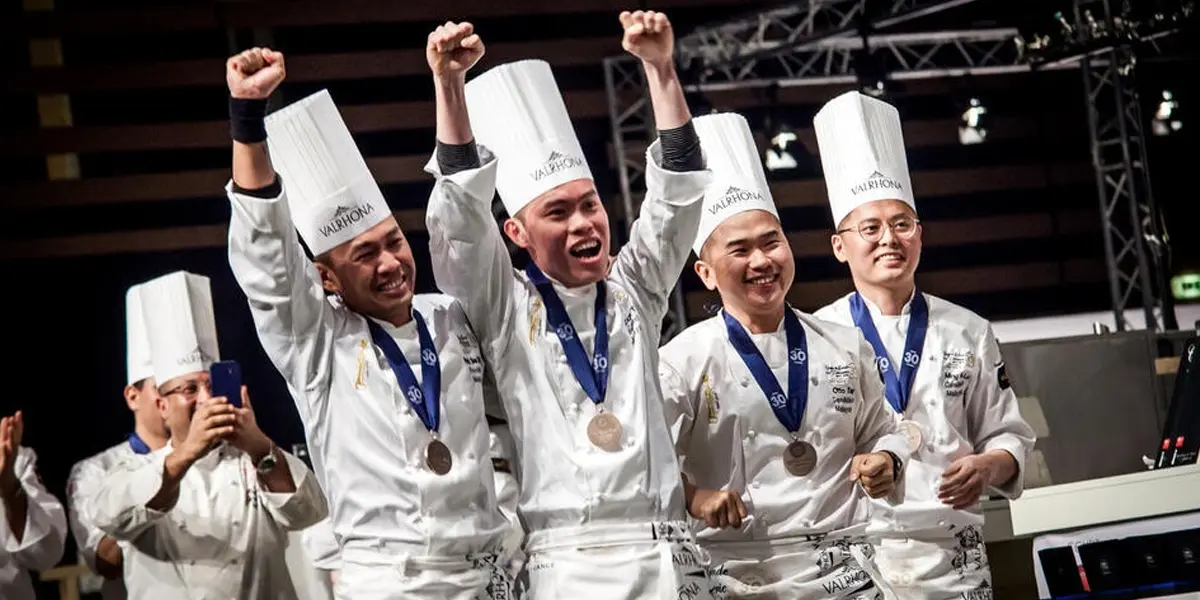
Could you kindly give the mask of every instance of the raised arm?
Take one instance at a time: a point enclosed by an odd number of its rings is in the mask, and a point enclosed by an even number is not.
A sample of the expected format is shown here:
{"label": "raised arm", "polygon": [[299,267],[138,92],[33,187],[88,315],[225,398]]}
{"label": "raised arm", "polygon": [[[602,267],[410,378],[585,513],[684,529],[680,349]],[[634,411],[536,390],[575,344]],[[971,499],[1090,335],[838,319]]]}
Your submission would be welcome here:
{"label": "raised arm", "polygon": [[429,35],[426,52],[435,87],[437,150],[425,169],[437,178],[427,208],[426,218],[434,276],[439,289],[463,303],[469,321],[480,340],[490,350],[495,351],[497,343],[508,339],[514,282],[511,258],[490,209],[495,195],[496,159],[485,149],[477,146],[472,132],[465,99],[465,74],[484,54],[484,45],[470,23],[447,23]]}
{"label": "raised arm", "polygon": [[[62,558],[67,530],[66,516],[62,504],[46,490],[36,472],[36,454],[32,449],[21,447],[19,437],[11,435],[13,426],[9,425],[9,437],[0,443],[0,479],[0,506],[5,518],[0,523],[0,550],[24,569],[41,571],[53,567]],[[11,422],[14,417],[4,419]]]}
{"label": "raised arm", "polygon": [[[294,388],[300,390],[312,389],[328,377],[330,347],[332,342],[327,323],[330,309],[315,268],[305,255],[292,222],[283,185],[272,167],[267,153],[265,124],[266,100],[285,77],[284,56],[268,49],[254,48],[230,58],[227,64],[227,82],[229,86],[233,159],[232,182],[226,187],[231,206],[229,236],[229,261],[236,280],[247,297],[262,345],[275,365]],[[301,418],[307,419],[308,407],[296,402]]]}
{"label": "raised arm", "polygon": [[647,151],[646,178],[647,192],[632,230],[629,243],[621,250],[613,267],[614,273],[631,281],[651,295],[655,315],[647,315],[657,321],[665,314],[669,295],[687,261],[700,219],[703,195],[711,177],[705,169],[699,139],[691,124],[691,116],[673,62],[674,34],[667,16],[651,11],[621,12],[620,20],[624,30],[623,48],[642,60],[660,138]]}

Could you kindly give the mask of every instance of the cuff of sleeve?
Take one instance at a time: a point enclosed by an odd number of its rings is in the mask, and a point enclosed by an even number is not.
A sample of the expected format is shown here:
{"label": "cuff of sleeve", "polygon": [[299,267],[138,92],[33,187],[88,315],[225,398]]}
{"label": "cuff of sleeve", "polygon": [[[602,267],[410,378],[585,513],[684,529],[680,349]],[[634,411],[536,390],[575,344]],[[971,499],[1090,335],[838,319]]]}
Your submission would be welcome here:
{"label": "cuff of sleeve", "polygon": [[910,455],[907,438],[905,434],[901,432],[897,432],[887,434],[879,438],[872,447],[871,452],[890,452],[899,458],[904,465],[907,465]]}
{"label": "cuff of sleeve", "polygon": [[647,187],[647,198],[656,198],[677,206],[688,206],[703,199],[704,193],[711,180],[711,174],[707,169],[698,171],[676,172],[665,169],[662,165],[662,149],[660,140],[656,140],[647,150],[645,179]]}
{"label": "cuff of sleeve", "polygon": [[225,190],[231,201],[235,201],[245,205],[252,205],[256,203],[265,204],[275,204],[285,199],[285,187],[281,178],[277,178],[278,187],[271,186],[271,191],[278,190],[278,194],[270,197],[261,196],[253,194],[256,190],[242,190],[235,185],[232,179],[226,185]]}
{"label": "cuff of sleeve", "polygon": [[436,150],[426,164],[424,170],[435,177],[439,186],[449,183],[463,190],[470,197],[490,204],[495,194],[497,161],[495,156],[483,144],[477,144],[480,163],[479,167],[463,170],[449,174],[443,174],[438,164]]}
{"label": "cuff of sleeve", "polygon": [[1004,498],[1012,500],[1018,498],[1023,491],[1026,456],[1024,446],[1017,440],[1009,436],[999,436],[988,441],[983,448],[983,453],[999,450],[1008,452],[1015,460],[1017,464],[1017,470],[1013,477],[1005,484],[1001,486],[990,486]]}
{"label": "cuff of sleeve", "polygon": [[266,504],[277,509],[283,509],[302,489],[307,480],[309,473],[307,466],[299,459],[289,453],[279,450],[278,454],[286,461],[296,491],[283,493],[269,491],[256,476],[255,480],[260,494]]}

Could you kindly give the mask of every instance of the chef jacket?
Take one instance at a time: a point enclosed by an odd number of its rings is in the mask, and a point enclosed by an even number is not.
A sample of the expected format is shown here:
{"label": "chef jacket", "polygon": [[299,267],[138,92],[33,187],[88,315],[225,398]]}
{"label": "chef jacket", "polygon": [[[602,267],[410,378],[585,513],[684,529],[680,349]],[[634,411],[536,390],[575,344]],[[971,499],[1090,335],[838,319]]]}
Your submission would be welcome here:
{"label": "chef jacket", "polygon": [[[747,366],[729,340],[723,316],[719,314],[686,329],[662,348],[659,372],[666,404],[665,409],[684,471],[698,488],[739,491],[753,521],[748,527],[722,529],[704,528],[697,534],[703,545],[799,537],[844,529],[869,513],[861,487],[849,480],[851,461],[856,454],[890,451],[903,460],[908,455],[906,439],[897,430],[883,398],[884,387],[870,346],[856,329],[820,321],[809,315],[795,311],[807,336],[808,401],[797,437],[814,446],[818,457],[814,471],[805,477],[793,476],[786,471],[782,458],[793,436],[778,419]],[[788,390],[789,350],[783,320],[774,332],[749,335],[784,391]]]}
{"label": "chef jacket", "polygon": [[284,556],[288,533],[315,524],[327,514],[327,505],[306,464],[289,453],[278,451],[286,461],[296,488],[294,493],[271,493],[260,483],[255,466],[247,454],[223,444],[194,463],[181,479],[177,503],[165,512],[146,507],[162,487],[165,458],[172,452],[172,443],[146,456],[125,461],[109,471],[95,495],[87,501],[96,525],[106,534],[129,545],[123,545],[125,582],[130,600],[159,600],[164,598],[264,600],[296,596]]}
{"label": "chef jacket", "polygon": [[62,557],[67,529],[65,512],[61,503],[45,489],[36,471],[37,455],[31,448],[19,447],[14,464],[14,473],[20,484],[27,499],[27,514],[22,537],[19,541],[9,527],[7,516],[7,507],[0,500],[0,598],[7,600],[35,600],[35,594],[29,571],[40,571],[54,567]]}
{"label": "chef jacket", "polygon": [[[1019,413],[1017,399],[1010,385],[998,344],[987,321],[969,310],[925,293],[929,311],[928,328],[908,405],[903,415],[892,413],[895,419],[913,420],[922,428],[922,444],[904,469],[904,501],[896,505],[875,501],[871,531],[886,534],[890,532],[903,537],[921,537],[913,532],[943,529],[948,526],[983,525],[982,506],[978,505],[959,512],[937,499],[942,474],[957,458],[995,450],[1007,450],[1017,461],[1018,473],[1008,482],[994,491],[1011,500],[1022,494],[1025,457],[1035,441],[1035,434]],[[863,297],[892,365],[900,365],[911,312],[911,300],[898,316],[885,316]],[[814,313],[816,317],[849,326],[854,325],[848,295]]]}
{"label": "chef jacket", "polygon": [[[119,464],[143,455],[136,454],[128,439],[99,453],[78,462],[73,466],[69,475],[67,487],[69,524],[80,554],[93,573],[97,573],[96,560],[97,546],[105,535],[96,525],[87,505],[88,500],[94,496],[107,473]],[[105,579],[101,588],[101,594],[104,600],[118,600],[127,598],[123,580],[111,580]],[[127,546],[117,541],[123,553],[128,551]]]}
{"label": "chef jacket", "polygon": [[[439,288],[461,300],[495,376],[521,466],[520,509],[527,531],[579,526],[678,520],[684,517],[682,485],[664,416],[657,377],[657,351],[670,294],[687,259],[698,226],[703,194],[710,179],[709,171],[673,172],[661,168],[658,141],[653,145],[646,173],[648,190],[628,240],[614,259],[606,282],[610,374],[603,408],[618,418],[623,428],[620,449],[613,453],[594,447],[585,430],[597,410],[574,376],[557,335],[549,325],[543,300],[524,272],[515,270],[490,208],[495,189],[497,160],[484,146],[478,146],[482,166],[442,176],[434,159],[425,168],[438,177],[426,211],[433,268]],[[552,281],[580,340],[590,356],[594,343],[595,284],[573,289]]]}
{"label": "chef jacket", "polygon": [[[440,476],[426,466],[425,452],[432,436],[410,404],[382,352],[373,344],[366,317],[326,300],[316,267],[304,256],[286,201],[287,181],[283,181],[283,192],[277,198],[265,199],[229,191],[232,208],[229,242],[230,265],[247,297],[263,348],[286,381],[304,426],[314,469],[329,499],[334,532],[340,544],[374,548],[382,543],[409,548],[415,555],[465,555],[498,549],[509,524],[497,506],[491,462],[487,461],[489,441],[482,390],[485,368],[479,347],[457,300],[438,294],[415,295],[411,305],[423,316],[438,352],[441,369],[441,421],[437,436],[452,452],[453,465],[449,473]],[[399,327],[376,321],[396,342],[419,383],[422,379],[419,342],[415,319]]]}

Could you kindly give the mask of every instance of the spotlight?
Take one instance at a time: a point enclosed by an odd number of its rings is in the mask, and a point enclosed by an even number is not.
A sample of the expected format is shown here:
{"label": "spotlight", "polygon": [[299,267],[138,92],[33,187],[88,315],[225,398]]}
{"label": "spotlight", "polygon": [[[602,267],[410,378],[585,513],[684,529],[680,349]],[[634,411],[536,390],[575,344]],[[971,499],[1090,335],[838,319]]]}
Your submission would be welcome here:
{"label": "spotlight", "polygon": [[1161,95],[1161,99],[1151,121],[1151,128],[1153,133],[1158,136],[1165,136],[1180,131],[1182,127],[1182,123],[1178,113],[1180,107],[1172,92],[1168,90],[1164,90]]}
{"label": "spotlight", "polygon": [[798,164],[796,159],[788,149],[789,145],[797,141],[797,136],[789,127],[781,125],[773,134],[769,144],[764,153],[764,164],[768,171],[773,171],[797,168]]}
{"label": "spotlight", "polygon": [[960,143],[964,145],[978,144],[985,141],[988,133],[987,124],[990,120],[987,116],[989,111],[979,98],[973,97],[968,100],[967,105],[960,118],[960,123],[958,131]]}

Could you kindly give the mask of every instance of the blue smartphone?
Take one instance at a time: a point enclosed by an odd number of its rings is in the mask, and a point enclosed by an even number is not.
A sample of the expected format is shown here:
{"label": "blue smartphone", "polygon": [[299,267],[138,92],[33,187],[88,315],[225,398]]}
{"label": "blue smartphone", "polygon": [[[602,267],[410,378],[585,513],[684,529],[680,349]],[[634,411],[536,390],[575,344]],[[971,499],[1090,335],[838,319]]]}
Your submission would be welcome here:
{"label": "blue smartphone", "polygon": [[210,368],[210,374],[212,387],[211,392],[212,397],[225,397],[231,405],[240,408],[242,404],[241,397],[242,377],[239,364],[234,360],[214,362]]}

